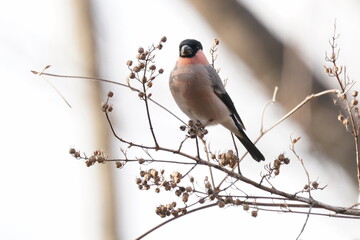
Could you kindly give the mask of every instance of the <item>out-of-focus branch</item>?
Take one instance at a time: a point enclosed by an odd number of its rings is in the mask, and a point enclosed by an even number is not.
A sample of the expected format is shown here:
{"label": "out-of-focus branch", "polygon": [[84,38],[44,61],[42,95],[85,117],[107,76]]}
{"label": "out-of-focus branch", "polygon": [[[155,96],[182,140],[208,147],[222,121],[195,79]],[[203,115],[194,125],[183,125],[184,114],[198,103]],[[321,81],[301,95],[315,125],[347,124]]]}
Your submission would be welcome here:
{"label": "out-of-focus branch", "polygon": [[[79,54],[82,59],[81,61],[84,67],[84,75],[95,76],[98,71],[96,62],[96,45],[94,35],[94,28],[92,20],[91,1],[89,0],[82,0],[80,1],[74,1],[73,4],[74,24],[73,22],[75,40],[77,43]],[[98,169],[97,182],[99,197],[98,205],[96,207],[100,215],[97,223],[94,223],[99,226],[100,239],[114,240],[117,239],[116,232],[116,218],[114,190],[113,189],[112,172],[110,166],[105,166]],[[91,117],[86,118],[86,120],[92,128],[87,131],[91,131],[92,139],[90,144],[103,149],[107,149],[109,139],[107,136],[108,132],[104,120],[99,114],[98,107],[101,103],[100,98],[101,88],[99,82],[88,82],[86,87],[88,94],[86,100],[88,104],[86,107],[88,111],[92,111]]]}
{"label": "out-of-focus branch", "polygon": [[[244,6],[239,1],[233,0],[188,0],[194,7],[206,20],[217,33],[219,39],[227,45],[232,51],[238,55],[253,72],[260,82],[261,81],[271,94],[275,86],[279,86],[278,100],[287,112],[289,110],[306,96],[314,92],[320,92],[327,89],[311,71],[291,47],[287,46],[278,39]],[[345,169],[350,176],[356,176],[354,158],[354,150],[352,140],[343,129],[339,128],[336,117],[338,113],[338,109],[332,106],[332,100],[330,96],[326,96],[316,101],[315,101],[301,111],[301,114],[294,114],[293,119],[300,122],[306,132],[312,139],[316,148],[321,150],[330,157],[328,160],[334,161]],[[324,50],[328,47],[324,45]]]}

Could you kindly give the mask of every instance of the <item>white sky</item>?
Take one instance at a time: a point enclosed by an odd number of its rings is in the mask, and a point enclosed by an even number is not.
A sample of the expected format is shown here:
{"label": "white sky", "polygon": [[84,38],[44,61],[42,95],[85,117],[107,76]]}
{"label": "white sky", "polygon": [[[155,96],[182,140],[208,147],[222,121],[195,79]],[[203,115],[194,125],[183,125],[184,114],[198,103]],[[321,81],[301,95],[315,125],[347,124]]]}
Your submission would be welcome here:
{"label": "white sky", "polygon": [[[0,0],[0,100],[3,113],[0,126],[2,151],[0,173],[0,239],[101,239],[95,226],[99,226],[96,205],[99,201],[96,179],[100,166],[86,168],[84,164],[71,158],[67,153],[69,146],[93,151],[91,136],[87,135],[92,112],[85,109],[88,84],[80,81],[51,79],[73,106],[70,110],[45,80],[31,74],[30,69],[39,70],[50,63],[52,73],[81,75],[84,70],[74,39],[70,0],[54,0],[12,1]],[[168,75],[176,60],[178,43],[185,38],[195,38],[201,40],[205,49],[209,49],[214,37],[219,38],[185,1],[147,0],[119,1],[96,1],[96,22],[100,51],[101,77],[123,81],[127,74],[125,63],[127,59],[134,57],[139,46],[147,46],[166,34],[168,41],[158,56],[158,63]],[[340,34],[341,59],[349,68],[349,74],[355,80],[360,79],[360,70],[357,66],[360,53],[359,39],[360,5],[357,1],[279,1],[243,1],[283,39],[292,42],[312,67],[321,73],[328,38],[332,33],[332,25],[336,17]],[[236,208],[219,209],[215,208],[181,218],[150,235],[148,239],[184,239],[191,232],[191,239],[212,239],[238,236],[246,239],[275,238],[274,227],[279,227],[276,239],[295,239],[302,226],[305,216],[259,213],[259,217],[255,219]],[[119,196],[120,236],[124,239],[132,239],[162,221],[154,213],[155,206],[173,200],[167,196],[160,197],[154,193],[137,191],[134,181],[140,167],[134,166],[115,171]],[[256,137],[262,107],[269,98],[258,84],[249,84],[241,79],[253,79],[252,73],[224,47],[220,46],[218,62],[223,77],[229,77],[228,91],[237,106],[251,138]],[[309,153],[305,135],[298,149],[304,158],[311,173],[329,188],[318,194],[319,199],[342,205],[350,205],[356,201],[356,193],[348,185],[347,178],[338,170],[331,166],[319,166],[310,156],[322,157],[320,153]],[[310,221],[303,235],[303,239],[355,239],[360,239],[359,222],[340,219],[310,217]],[[140,103],[132,94],[112,86],[106,86],[115,92],[114,102],[115,112],[121,116],[124,137],[137,131],[143,112],[137,110]],[[297,125],[287,121],[258,144],[270,159],[283,151],[288,152],[288,141],[290,134],[303,135]],[[164,112],[155,110],[154,117],[160,140],[167,143],[169,131],[181,140],[183,134],[177,130],[179,123],[164,121]],[[155,98],[184,118],[173,102],[168,90],[167,79],[165,74],[156,84],[153,91]],[[286,188],[301,186],[305,181],[305,177],[295,163],[288,171],[288,177],[293,176],[290,184],[285,176],[276,183]],[[255,176],[263,167],[247,160],[243,167]],[[208,137],[212,139],[228,137],[220,127],[212,128]],[[282,110],[274,106],[267,117],[270,124],[281,116]],[[225,149],[227,142],[221,143],[211,140],[220,149]],[[252,99],[250,108],[242,105],[247,99]]]}

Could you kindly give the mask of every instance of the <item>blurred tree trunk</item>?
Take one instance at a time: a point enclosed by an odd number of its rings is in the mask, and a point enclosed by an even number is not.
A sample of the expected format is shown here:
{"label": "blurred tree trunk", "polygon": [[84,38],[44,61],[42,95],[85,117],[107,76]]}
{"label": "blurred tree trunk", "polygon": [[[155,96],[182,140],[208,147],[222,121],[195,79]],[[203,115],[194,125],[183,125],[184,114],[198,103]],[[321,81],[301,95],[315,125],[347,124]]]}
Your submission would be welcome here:
{"label": "blurred tree trunk", "polygon": [[[97,165],[96,168],[98,179],[94,180],[97,184],[93,186],[94,191],[98,193],[97,199],[88,199],[89,202],[99,203],[89,210],[99,213],[99,218],[95,224],[90,224],[96,226],[100,232],[99,239],[106,240],[113,240],[117,239],[115,201],[112,171],[113,166],[106,164],[102,166]],[[91,0],[78,0],[72,2],[75,16],[74,25],[75,36],[79,50],[81,62],[83,66],[85,76],[97,76],[98,69],[96,63],[96,45],[93,30],[94,30],[91,5]],[[86,94],[83,95],[86,97],[87,111],[91,114],[84,119],[90,126],[89,134],[92,140],[87,139],[94,148],[93,150],[100,149],[104,150],[109,148],[108,126],[103,115],[100,111],[100,96],[103,97],[100,84],[96,82],[86,82]]]}
{"label": "blurred tree trunk", "polygon": [[[327,89],[315,75],[310,70],[292,48],[283,43],[278,39],[245,7],[238,0],[188,0],[218,34],[220,40],[226,44],[231,50],[239,56],[268,90],[270,95],[272,95],[274,87],[279,85],[279,90],[277,99],[287,111],[291,109],[308,95],[314,93]],[[355,148],[351,137],[337,121],[338,108],[333,105],[332,96],[327,95],[317,99],[304,107],[291,118],[297,121],[302,125],[304,130],[312,140],[316,148],[329,156],[329,161],[333,161],[340,166],[344,168],[353,179],[354,187],[356,183],[356,177]],[[328,47],[324,42],[324,50]]]}

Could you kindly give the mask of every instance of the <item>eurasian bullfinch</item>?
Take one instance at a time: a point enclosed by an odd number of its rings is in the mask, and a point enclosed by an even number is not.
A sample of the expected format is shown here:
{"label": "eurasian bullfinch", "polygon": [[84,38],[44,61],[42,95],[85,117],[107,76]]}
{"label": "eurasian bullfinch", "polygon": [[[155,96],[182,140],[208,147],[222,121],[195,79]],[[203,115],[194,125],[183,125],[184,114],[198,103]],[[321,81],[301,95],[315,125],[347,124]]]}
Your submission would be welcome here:
{"label": "eurasian bullfinch", "polygon": [[181,110],[191,119],[195,121],[199,121],[204,125],[211,125],[220,124],[234,133],[250,154],[255,161],[266,160],[262,154],[247,136],[244,131],[245,127],[230,97],[227,93],[221,80],[217,72],[209,63],[204,55],[202,45],[199,41],[191,39],[186,39],[179,44],[179,57],[173,70],[170,75],[169,84],[171,92],[175,101]]}

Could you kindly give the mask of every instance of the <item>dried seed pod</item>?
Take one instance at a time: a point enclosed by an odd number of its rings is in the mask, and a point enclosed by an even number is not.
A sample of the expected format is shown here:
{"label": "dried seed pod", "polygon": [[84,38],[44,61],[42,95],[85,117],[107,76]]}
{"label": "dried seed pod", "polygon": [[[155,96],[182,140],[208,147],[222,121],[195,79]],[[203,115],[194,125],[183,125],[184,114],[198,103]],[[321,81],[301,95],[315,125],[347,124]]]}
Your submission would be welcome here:
{"label": "dried seed pod", "polygon": [[136,178],[135,180],[136,184],[140,185],[139,184],[141,183],[141,179],[140,178]]}
{"label": "dried seed pod", "polygon": [[175,194],[177,197],[181,196],[182,193],[178,188],[175,192]]}
{"label": "dried seed pod", "polygon": [[138,66],[141,70],[142,69],[145,67],[145,64],[142,62],[140,62]]}
{"label": "dried seed pod", "polygon": [[249,209],[249,205],[246,203],[244,203],[243,206],[243,210],[248,211]]}
{"label": "dried seed pod", "polygon": [[319,185],[319,183],[315,181],[311,183],[311,184],[314,189],[318,189]]}
{"label": "dried seed pod", "polygon": [[144,48],[140,47],[138,49],[138,53],[140,53],[140,54],[144,52]]}
{"label": "dried seed pod", "polygon": [[327,74],[331,74],[332,73],[332,69],[329,67],[325,67],[325,71]]}
{"label": "dried seed pod", "polygon": [[337,118],[339,120],[337,121],[343,122],[344,118],[345,119],[343,115],[341,114],[339,114]]}
{"label": "dried seed pod", "polygon": [[258,211],[257,210],[253,210],[251,213],[252,218],[253,217],[257,217],[258,215]]}
{"label": "dried seed pod", "polygon": [[352,94],[353,97],[357,97],[358,95],[358,91],[354,90]]}
{"label": "dried seed pod", "polygon": [[139,66],[134,66],[133,69],[133,71],[137,73],[141,70]]}
{"label": "dried seed pod", "polygon": [[224,201],[222,200],[218,200],[217,205],[221,208],[223,208],[225,205]]}
{"label": "dried seed pod", "polygon": [[167,41],[167,37],[165,36],[163,36],[160,41],[164,43]]}
{"label": "dried seed pod", "polygon": [[140,176],[143,177],[145,176],[146,172],[142,170],[140,172]]}
{"label": "dried seed pod", "polygon": [[351,106],[356,106],[358,104],[358,100],[357,99],[353,99],[351,103],[353,105]]}
{"label": "dried seed pod", "polygon": [[71,153],[72,155],[76,153],[76,150],[74,148],[70,148],[69,151],[70,155]]}

